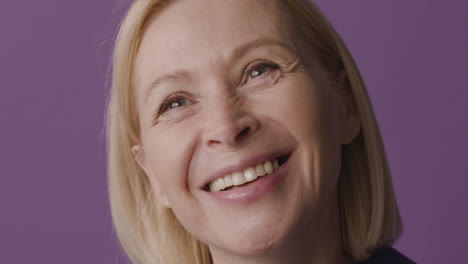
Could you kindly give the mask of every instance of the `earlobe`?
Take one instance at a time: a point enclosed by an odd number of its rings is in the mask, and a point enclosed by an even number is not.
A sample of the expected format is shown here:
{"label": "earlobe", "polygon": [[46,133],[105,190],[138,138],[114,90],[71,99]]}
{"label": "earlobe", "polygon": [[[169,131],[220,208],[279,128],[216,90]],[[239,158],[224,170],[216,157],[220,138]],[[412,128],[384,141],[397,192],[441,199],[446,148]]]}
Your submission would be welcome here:
{"label": "earlobe", "polygon": [[349,81],[345,70],[342,70],[339,76],[339,87],[341,99],[343,103],[343,110],[344,110],[342,122],[343,126],[342,130],[343,132],[341,138],[341,144],[349,144],[355,139],[359,132],[361,127],[357,109],[352,93],[349,86]]}
{"label": "earlobe", "polygon": [[145,171],[146,174],[148,174],[146,168],[144,161],[142,150],[141,146],[139,145],[134,145],[131,150],[135,161],[137,162],[141,169]]}
{"label": "earlobe", "polygon": [[356,115],[356,113],[350,113],[348,112],[346,116],[344,131],[341,144],[342,144],[346,145],[351,143],[357,136],[360,130],[360,123],[359,119]]}
{"label": "earlobe", "polygon": [[145,160],[145,156],[143,152],[143,148],[139,145],[134,145],[131,150],[133,156],[135,160],[138,164],[140,168],[144,171],[151,185],[151,187],[155,195],[156,200],[162,205],[169,208],[171,207],[168,199],[166,195],[162,189],[159,181],[155,175],[151,175],[150,170],[147,168]]}

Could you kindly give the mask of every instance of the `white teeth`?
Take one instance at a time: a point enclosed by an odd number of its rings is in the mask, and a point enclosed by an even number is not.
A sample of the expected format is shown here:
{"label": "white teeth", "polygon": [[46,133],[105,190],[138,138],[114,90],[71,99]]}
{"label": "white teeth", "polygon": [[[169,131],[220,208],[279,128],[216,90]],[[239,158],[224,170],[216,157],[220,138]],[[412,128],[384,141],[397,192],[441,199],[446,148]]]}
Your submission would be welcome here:
{"label": "white teeth", "polygon": [[218,180],[213,180],[215,181],[212,181],[209,185],[211,191],[216,192],[222,190],[219,187]]}
{"label": "white teeth", "polygon": [[232,182],[234,186],[238,186],[244,184],[246,182],[245,179],[245,178],[242,172],[234,172],[232,175]]}
{"label": "white teeth", "polygon": [[216,180],[217,186],[218,189],[221,190],[225,188],[226,187],[225,184],[224,178],[220,178]]}
{"label": "white teeth", "polygon": [[249,182],[254,180],[257,179],[257,176],[255,171],[254,168],[249,168],[244,171],[244,175],[246,182]]}
{"label": "white teeth", "polygon": [[267,174],[271,174],[274,170],[273,165],[271,161],[268,161],[264,163],[264,167]]}
{"label": "white teeth", "polygon": [[228,187],[233,185],[233,183],[231,175],[226,175],[224,178],[225,187]]}
{"label": "white teeth", "polygon": [[209,183],[209,188],[211,192],[217,192],[233,186],[237,186],[253,181],[262,176],[273,173],[279,166],[279,163],[277,159],[258,164],[254,167],[250,167],[241,172],[242,171],[235,172],[231,174],[226,175],[213,181]]}
{"label": "white teeth", "polygon": [[255,167],[256,175],[260,177],[265,175],[266,174],[263,164],[259,164]]}

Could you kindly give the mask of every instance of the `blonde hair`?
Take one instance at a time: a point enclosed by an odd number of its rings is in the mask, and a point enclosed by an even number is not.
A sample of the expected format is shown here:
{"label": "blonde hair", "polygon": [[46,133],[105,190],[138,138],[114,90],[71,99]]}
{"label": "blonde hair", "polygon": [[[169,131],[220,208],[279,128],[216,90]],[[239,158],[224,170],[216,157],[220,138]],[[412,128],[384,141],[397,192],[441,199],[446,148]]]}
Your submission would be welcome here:
{"label": "blonde hair", "polygon": [[[148,178],[135,161],[131,151],[132,146],[140,142],[140,129],[132,78],[134,62],[142,37],[144,28],[149,18],[172,1],[168,0],[134,0],[122,23],[116,40],[113,59],[112,85],[107,113],[108,181],[112,217],[117,234],[123,248],[133,263],[192,263],[205,264],[212,263],[208,247],[190,235],[180,224],[170,209],[164,208],[156,201]],[[340,210],[342,245],[346,253],[355,260],[361,260],[367,258],[374,248],[391,245],[398,237],[402,229],[400,217],[394,194],[389,170],[381,137],[364,83],[352,57],[335,31],[316,6],[306,0],[283,0],[293,15],[290,24],[295,34],[305,40],[311,50],[317,54],[326,70],[333,76],[344,70],[346,74],[346,85],[361,124],[361,130],[353,142],[342,147],[342,168],[337,188]]]}

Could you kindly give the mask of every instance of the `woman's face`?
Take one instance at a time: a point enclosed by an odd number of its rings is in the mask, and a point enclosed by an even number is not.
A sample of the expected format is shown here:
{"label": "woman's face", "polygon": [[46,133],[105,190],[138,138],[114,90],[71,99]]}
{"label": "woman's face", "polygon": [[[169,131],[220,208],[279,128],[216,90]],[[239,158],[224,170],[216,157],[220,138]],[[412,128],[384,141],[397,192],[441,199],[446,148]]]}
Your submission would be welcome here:
{"label": "woman's face", "polygon": [[357,132],[338,92],[338,82],[331,82],[312,54],[300,54],[299,49],[290,36],[276,1],[175,1],[149,20],[136,60],[134,77],[141,128],[141,143],[132,149],[140,164],[148,175],[159,201],[165,206],[170,207],[186,230],[214,249],[241,254],[254,254],[279,245],[317,222],[320,215],[336,203],[326,203],[335,197],[340,165],[340,145],[350,141]]}

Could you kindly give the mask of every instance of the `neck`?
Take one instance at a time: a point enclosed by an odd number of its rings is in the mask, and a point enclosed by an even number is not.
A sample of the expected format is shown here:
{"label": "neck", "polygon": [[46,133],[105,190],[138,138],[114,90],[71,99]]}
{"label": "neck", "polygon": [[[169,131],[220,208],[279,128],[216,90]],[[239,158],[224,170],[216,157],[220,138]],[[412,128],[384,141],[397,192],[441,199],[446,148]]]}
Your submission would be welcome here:
{"label": "neck", "polygon": [[313,221],[305,220],[299,225],[301,227],[296,230],[280,245],[261,254],[252,256],[241,256],[224,252],[212,252],[213,260],[213,264],[273,264],[296,263],[312,263],[335,264],[347,264],[352,263],[351,259],[345,255],[342,248],[341,239],[338,203],[336,193],[327,203],[322,210],[319,217],[314,217]]}

